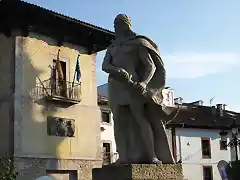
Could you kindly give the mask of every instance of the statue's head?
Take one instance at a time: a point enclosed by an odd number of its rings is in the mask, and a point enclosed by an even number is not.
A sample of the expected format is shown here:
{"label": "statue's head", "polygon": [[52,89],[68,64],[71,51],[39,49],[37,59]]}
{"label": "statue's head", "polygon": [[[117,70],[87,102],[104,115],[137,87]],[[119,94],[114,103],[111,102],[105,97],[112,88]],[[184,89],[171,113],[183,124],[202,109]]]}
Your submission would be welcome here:
{"label": "statue's head", "polygon": [[131,21],[129,17],[130,16],[128,16],[125,14],[119,14],[119,16],[118,14],[114,20],[114,27],[116,34],[121,33],[123,33],[127,31],[131,30]]}

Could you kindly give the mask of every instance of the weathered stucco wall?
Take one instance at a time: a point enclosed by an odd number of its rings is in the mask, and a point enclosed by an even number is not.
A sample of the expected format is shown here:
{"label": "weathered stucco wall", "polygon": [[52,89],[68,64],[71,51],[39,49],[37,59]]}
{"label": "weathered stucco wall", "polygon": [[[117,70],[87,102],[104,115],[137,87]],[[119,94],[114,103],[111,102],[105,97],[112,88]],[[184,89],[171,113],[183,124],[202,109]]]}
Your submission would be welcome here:
{"label": "weathered stucco wall", "polygon": [[0,135],[0,143],[1,141],[0,150],[0,156],[4,155],[6,153],[10,153],[11,151],[12,144],[11,143],[11,139],[13,138],[12,133],[12,124],[13,106],[12,99],[13,101],[14,91],[14,45],[15,41],[13,37],[8,38],[6,37],[2,34],[0,34],[0,73],[1,71],[0,80],[0,128],[1,126]]}
{"label": "weathered stucco wall", "polygon": [[[226,150],[220,150],[220,136],[219,134],[220,130],[214,129],[206,129],[176,128],[176,138],[177,158],[182,159],[182,163],[184,178],[191,180],[203,180],[203,166],[212,166],[213,176],[213,180],[217,180],[221,179],[217,166],[217,163],[221,160],[226,160],[227,162],[231,161],[231,147]],[[201,137],[210,138],[211,158],[205,160],[202,156],[202,148]],[[231,132],[229,132],[228,143],[231,136]]]}
{"label": "weathered stucco wall", "polygon": [[[81,79],[82,100],[79,104],[68,107],[60,105],[48,103],[44,101],[40,103],[34,100],[30,95],[36,86],[36,83],[39,82],[38,77],[43,81],[50,78],[51,71],[48,65],[52,65],[52,61],[57,58],[57,54],[59,47],[56,46],[56,41],[47,37],[32,33],[27,37],[16,36],[16,77],[15,82],[16,86],[15,109],[15,155],[21,157],[54,157],[70,159],[74,158],[79,159],[101,159],[100,145],[101,147],[100,126],[100,110],[97,104],[96,66],[96,55],[86,55],[86,49],[66,44],[61,47],[60,60],[66,62],[67,68],[67,80],[72,82],[76,63],[76,59],[79,51],[81,55],[80,59]],[[47,136],[47,117],[49,115],[58,117],[75,119],[76,134],[74,138],[66,138],[51,136]]]}

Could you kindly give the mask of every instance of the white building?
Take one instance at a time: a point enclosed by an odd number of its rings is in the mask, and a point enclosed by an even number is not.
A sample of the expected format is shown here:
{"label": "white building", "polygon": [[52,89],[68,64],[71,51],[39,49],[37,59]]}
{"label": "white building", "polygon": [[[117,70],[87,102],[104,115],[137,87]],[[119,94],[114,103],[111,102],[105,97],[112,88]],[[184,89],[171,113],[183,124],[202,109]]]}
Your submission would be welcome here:
{"label": "white building", "polygon": [[103,86],[99,86],[98,89],[98,103],[101,110],[102,115],[101,132],[101,137],[103,149],[103,164],[114,163],[118,158],[118,154],[116,149],[116,145],[114,135],[114,130],[112,114],[108,106],[107,93],[106,95],[107,90],[107,86],[105,85]]}
{"label": "white building", "polygon": [[[235,160],[235,153],[233,148],[223,148],[220,142],[220,137],[219,132],[223,129],[228,129],[232,123],[232,120],[227,115],[222,113],[231,111],[221,111],[224,109],[218,109],[223,106],[214,107],[202,106],[203,101],[198,101],[190,103],[183,103],[181,98],[174,98],[174,91],[171,89],[167,89],[163,92],[164,100],[164,104],[167,106],[173,106],[180,109],[174,119],[167,124],[168,134],[173,154],[176,160],[182,162],[184,178],[190,180],[220,180],[221,178],[217,168],[217,164],[220,160],[224,160],[228,162]],[[114,132],[112,122],[109,126],[102,124],[105,129],[102,133],[102,140],[111,142],[112,149],[111,152],[116,152],[116,146],[114,145]],[[104,97],[105,105],[101,104],[100,106],[103,112],[107,111],[110,112],[107,106],[107,84],[98,87],[99,96]],[[229,132],[228,142],[230,139],[230,129]],[[230,113],[237,114],[234,111]]]}
{"label": "white building", "polygon": [[226,149],[221,147],[220,138],[219,134],[220,130],[218,129],[211,129],[189,128],[175,128],[175,137],[173,137],[175,140],[175,154],[176,159],[182,161],[183,168],[184,178],[190,180],[220,180],[221,178],[219,172],[217,168],[217,164],[220,160],[224,160],[228,162],[235,159],[232,155],[234,153],[230,151],[230,147]]}

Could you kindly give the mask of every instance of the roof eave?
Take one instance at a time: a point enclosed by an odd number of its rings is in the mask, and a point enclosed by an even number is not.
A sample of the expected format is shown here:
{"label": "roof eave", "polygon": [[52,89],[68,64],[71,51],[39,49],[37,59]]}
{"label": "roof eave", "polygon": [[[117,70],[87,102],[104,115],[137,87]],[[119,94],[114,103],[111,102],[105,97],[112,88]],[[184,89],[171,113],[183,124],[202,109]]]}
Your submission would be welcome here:
{"label": "roof eave", "polygon": [[[36,5],[21,1],[17,1],[11,2],[5,1],[0,3],[0,16],[2,23],[6,22],[5,24],[14,28],[20,28],[17,26],[31,26],[36,27],[34,32],[38,32],[39,27],[42,26],[45,32],[45,35],[52,36],[57,39],[56,34],[59,30],[55,30],[61,27],[62,23],[64,26],[69,25],[72,27],[68,30],[68,26],[63,28],[64,34],[60,34],[63,36],[69,36],[72,38],[66,39],[62,39],[66,42],[72,43],[76,45],[85,46],[89,46],[90,41],[88,40],[88,36],[91,31],[94,37],[91,42],[92,50],[91,48],[91,53],[95,53],[106,49],[112,42],[115,37],[114,32],[89,24],[67,16],[62,15],[47,9],[41,7]],[[57,27],[52,24],[47,25],[44,19],[51,19],[47,22],[54,22]],[[50,32],[46,33],[46,31],[55,31],[55,33]],[[15,6],[19,7],[15,10],[13,10]],[[41,17],[43,18],[43,22],[41,22]]]}
{"label": "roof eave", "polygon": [[215,125],[217,126],[207,125],[192,125],[183,123],[177,124],[170,124],[172,123],[168,124],[167,123],[166,128],[186,128],[201,129],[217,129],[228,130],[232,129],[228,126],[223,126]]}

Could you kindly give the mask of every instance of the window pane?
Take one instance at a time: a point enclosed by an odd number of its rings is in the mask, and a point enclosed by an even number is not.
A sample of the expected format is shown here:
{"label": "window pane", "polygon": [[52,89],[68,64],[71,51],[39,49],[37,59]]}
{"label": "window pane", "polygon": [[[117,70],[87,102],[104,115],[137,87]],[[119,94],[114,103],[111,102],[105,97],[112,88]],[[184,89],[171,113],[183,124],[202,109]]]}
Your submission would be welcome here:
{"label": "window pane", "polygon": [[213,179],[212,176],[212,167],[203,167],[203,179],[206,180],[212,180]]}
{"label": "window pane", "polygon": [[110,143],[103,143],[103,164],[106,165],[111,163],[111,159],[110,148]]}
{"label": "window pane", "polygon": [[109,112],[103,112],[101,113],[102,117],[102,121],[105,122],[110,123]]}
{"label": "window pane", "polygon": [[210,158],[211,157],[211,153],[210,140],[208,139],[202,139],[202,152],[203,158]]}

